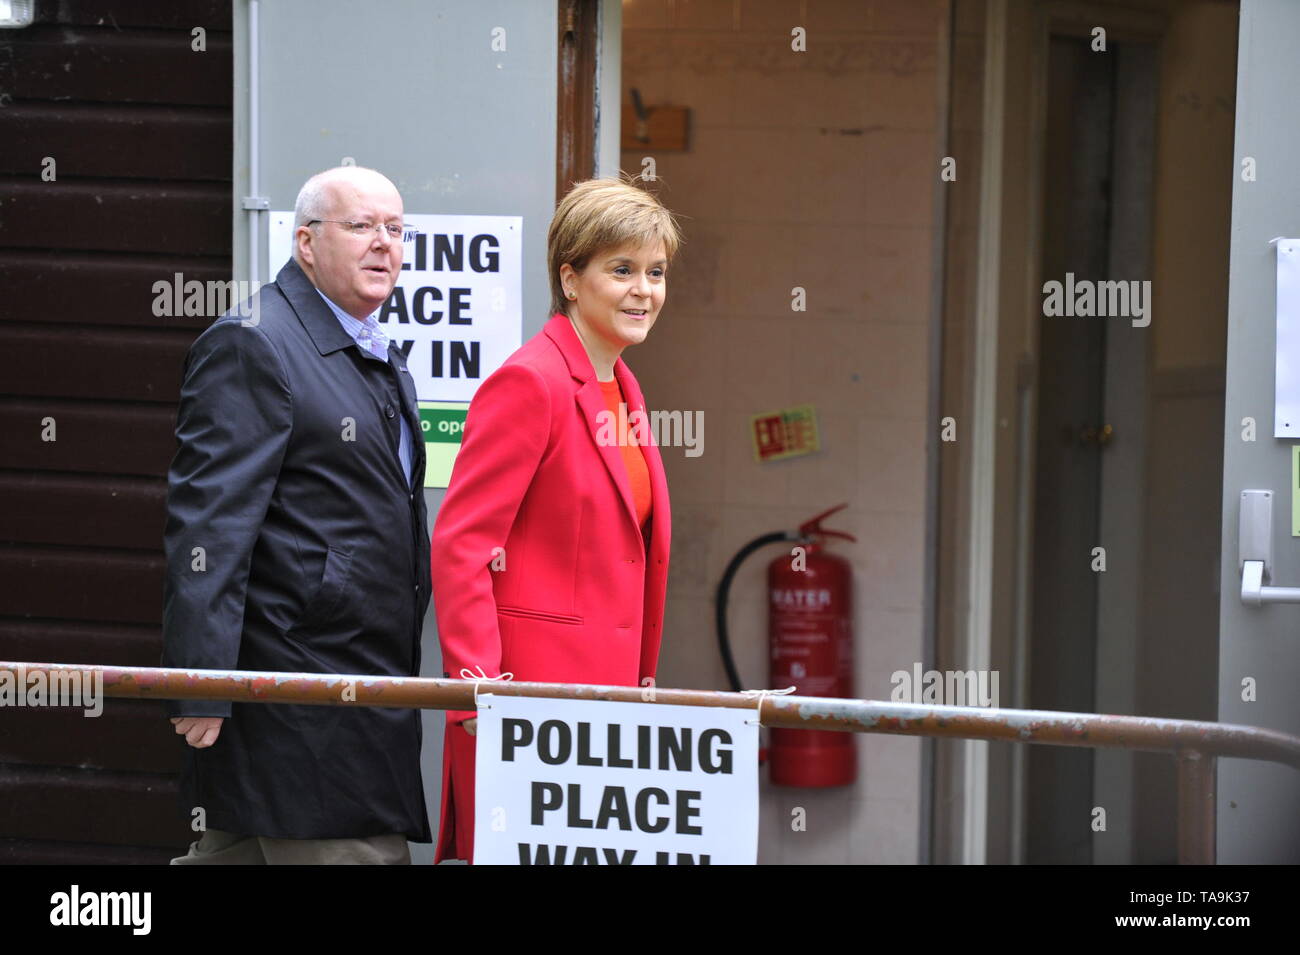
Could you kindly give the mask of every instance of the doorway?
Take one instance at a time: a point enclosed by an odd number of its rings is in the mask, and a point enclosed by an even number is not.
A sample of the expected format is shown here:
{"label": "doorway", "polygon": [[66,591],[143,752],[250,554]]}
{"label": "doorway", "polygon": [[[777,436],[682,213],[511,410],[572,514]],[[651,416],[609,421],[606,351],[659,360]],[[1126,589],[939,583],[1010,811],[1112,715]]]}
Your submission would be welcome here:
{"label": "doorway", "polygon": [[[942,413],[966,424],[965,439],[941,447],[936,646],[940,668],[991,667],[1002,672],[1003,706],[1215,720],[1221,467],[1223,458],[1229,226],[1232,205],[1237,11],[1235,5],[1208,1],[1070,4],[1041,0],[954,0],[953,69],[949,135],[968,172],[949,185],[945,264]],[[1159,754],[955,742],[936,744],[935,862],[1174,862],[1177,794],[1172,760]],[[1044,283],[1101,280],[1138,284],[1146,315],[1046,314]]]}
{"label": "doorway", "polygon": [[[1040,324],[1035,448],[1033,560],[1029,597],[1032,606],[1027,665],[1030,709],[1134,713],[1134,653],[1139,625],[1148,325],[1139,311],[1149,304],[1150,247],[1157,73],[1155,48],[1148,43],[1115,44],[1106,56],[1097,56],[1086,38],[1057,35],[1050,37],[1043,183],[1043,288],[1061,287],[1059,302],[1046,293]],[[1026,752],[1027,863],[1094,863],[1092,815],[1100,807],[1099,823],[1127,830],[1132,816],[1132,762],[1124,755],[1079,748],[1033,747]],[[1121,304],[1119,292],[1131,292],[1124,315],[1096,314]],[[1089,303],[1085,295],[1093,290],[1116,291]]]}

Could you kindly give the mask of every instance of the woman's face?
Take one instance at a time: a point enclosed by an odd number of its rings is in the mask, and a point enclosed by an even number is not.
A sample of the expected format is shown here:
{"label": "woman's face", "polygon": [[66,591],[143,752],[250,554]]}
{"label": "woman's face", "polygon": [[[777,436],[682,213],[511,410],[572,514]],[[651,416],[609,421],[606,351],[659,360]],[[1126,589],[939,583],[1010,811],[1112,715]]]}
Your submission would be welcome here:
{"label": "woman's face", "polygon": [[561,266],[561,281],[571,306],[570,313],[588,332],[617,353],[627,346],[644,341],[662,306],[666,295],[666,257],[662,242],[653,245],[633,246],[600,250],[580,274],[568,264]]}

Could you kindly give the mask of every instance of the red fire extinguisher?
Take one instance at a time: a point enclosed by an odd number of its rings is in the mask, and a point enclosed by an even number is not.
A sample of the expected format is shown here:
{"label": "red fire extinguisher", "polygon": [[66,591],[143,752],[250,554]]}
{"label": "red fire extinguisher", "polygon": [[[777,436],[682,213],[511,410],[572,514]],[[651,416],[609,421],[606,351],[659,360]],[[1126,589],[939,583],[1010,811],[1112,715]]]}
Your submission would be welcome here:
{"label": "red fire extinguisher", "polygon": [[[781,688],[793,685],[799,695],[827,697],[852,697],[852,570],[847,560],[826,550],[826,538],[835,537],[856,541],[849,533],[822,528],[822,520],[847,506],[843,503],[803,523],[796,532],[780,531],[760,536],[740,550],[728,566],[718,587],[717,626],[723,661],[734,690],[742,688],[727,641],[726,606],[731,581],[741,562],[752,552],[769,543],[782,542],[789,544],[789,552],[774,559],[768,567],[770,673],[768,687]],[[857,776],[854,734],[821,731],[772,728],[769,754],[773,784],[821,788],[850,784]]]}

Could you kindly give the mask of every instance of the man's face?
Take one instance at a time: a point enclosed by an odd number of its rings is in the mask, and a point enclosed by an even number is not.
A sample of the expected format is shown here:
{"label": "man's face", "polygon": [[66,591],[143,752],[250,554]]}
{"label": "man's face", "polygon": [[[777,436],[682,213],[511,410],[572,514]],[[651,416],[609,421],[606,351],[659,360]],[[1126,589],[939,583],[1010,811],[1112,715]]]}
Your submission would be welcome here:
{"label": "man's face", "polygon": [[295,233],[298,254],[305,271],[319,290],[347,313],[360,320],[373,312],[388,299],[397,281],[402,261],[402,242],[389,237],[385,230],[372,228],[381,224],[401,224],[403,220],[403,202],[395,187],[383,177],[369,175],[337,180],[328,184],[329,209],[322,218],[370,223],[371,231],[357,235],[341,222],[322,221],[311,226],[300,226]]}

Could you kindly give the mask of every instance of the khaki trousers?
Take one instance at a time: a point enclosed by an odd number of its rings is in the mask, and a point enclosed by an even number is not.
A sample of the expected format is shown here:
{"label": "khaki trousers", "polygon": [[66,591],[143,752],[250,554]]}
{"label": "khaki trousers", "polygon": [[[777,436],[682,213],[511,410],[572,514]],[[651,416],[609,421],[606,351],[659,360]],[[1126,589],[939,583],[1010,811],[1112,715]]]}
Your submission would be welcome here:
{"label": "khaki trousers", "polygon": [[187,855],[170,860],[172,865],[259,865],[410,864],[409,846],[404,834],[389,834],[360,838],[324,839],[285,839],[243,835],[208,829],[197,842],[191,844]]}

